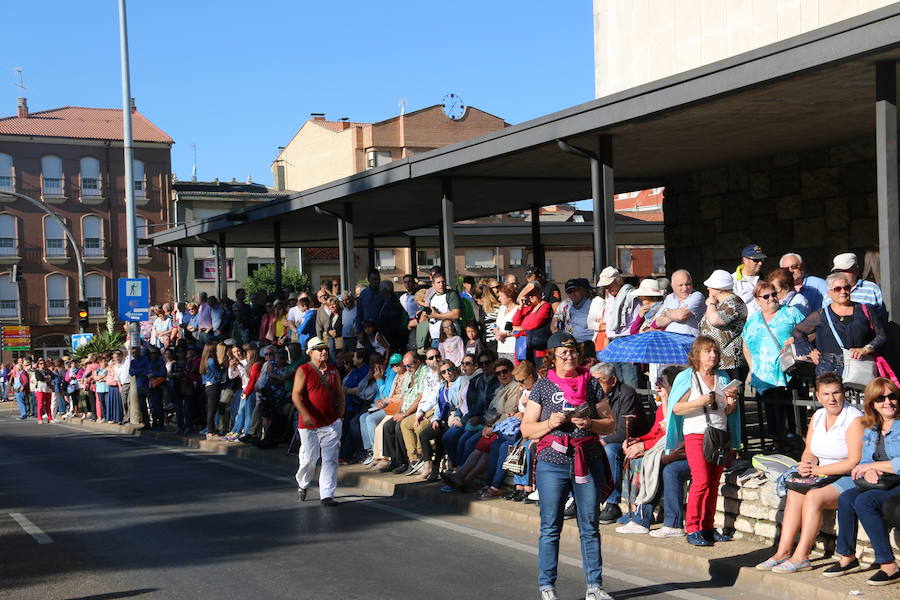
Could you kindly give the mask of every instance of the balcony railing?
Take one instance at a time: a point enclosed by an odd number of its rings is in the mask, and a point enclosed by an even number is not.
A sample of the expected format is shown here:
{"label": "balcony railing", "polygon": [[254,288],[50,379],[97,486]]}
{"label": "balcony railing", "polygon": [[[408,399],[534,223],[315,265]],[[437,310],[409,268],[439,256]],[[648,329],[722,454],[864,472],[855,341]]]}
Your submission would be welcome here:
{"label": "balcony railing", "polygon": [[0,256],[17,256],[18,251],[17,244],[17,239],[13,238],[0,238]]}
{"label": "balcony railing", "polygon": [[18,302],[15,300],[0,300],[0,318],[4,319],[11,318],[19,318],[19,313]]}
{"label": "balcony railing", "polygon": [[51,318],[56,317],[70,317],[68,300],[64,299],[48,299],[48,305],[47,316]]}
{"label": "balcony railing", "polygon": [[138,246],[138,257],[145,258],[149,256],[149,250],[147,247],[143,246]]}
{"label": "balcony railing", "polygon": [[12,176],[0,176],[0,192],[14,192],[14,180]]}
{"label": "balcony railing", "polygon": [[101,257],[105,256],[105,251],[103,241],[101,238],[85,238],[83,251],[85,257]]}
{"label": "balcony railing", "polygon": [[135,180],[134,183],[134,193],[135,197],[141,198],[145,196],[146,190],[146,186],[144,180]]}
{"label": "balcony railing", "polygon": [[94,297],[87,297],[89,316],[100,316],[104,315],[104,303],[102,298]]}
{"label": "balcony railing", "polygon": [[50,196],[63,196],[63,179],[59,178],[43,178],[43,194]]}
{"label": "balcony railing", "polygon": [[97,197],[101,196],[100,183],[98,179],[94,178],[81,178],[81,197]]}
{"label": "balcony railing", "polygon": [[49,257],[66,257],[66,248],[65,239],[47,239],[45,245],[45,255]]}

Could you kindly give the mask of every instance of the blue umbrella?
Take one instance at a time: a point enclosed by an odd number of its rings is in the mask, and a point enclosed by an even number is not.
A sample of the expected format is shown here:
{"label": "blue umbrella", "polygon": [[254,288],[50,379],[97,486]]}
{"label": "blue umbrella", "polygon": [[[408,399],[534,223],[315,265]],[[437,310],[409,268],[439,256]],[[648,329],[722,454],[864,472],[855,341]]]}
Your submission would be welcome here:
{"label": "blue umbrella", "polygon": [[678,364],[687,364],[687,358],[694,340],[693,336],[654,330],[644,333],[613,339],[605,349],[597,353],[598,359],[604,362]]}

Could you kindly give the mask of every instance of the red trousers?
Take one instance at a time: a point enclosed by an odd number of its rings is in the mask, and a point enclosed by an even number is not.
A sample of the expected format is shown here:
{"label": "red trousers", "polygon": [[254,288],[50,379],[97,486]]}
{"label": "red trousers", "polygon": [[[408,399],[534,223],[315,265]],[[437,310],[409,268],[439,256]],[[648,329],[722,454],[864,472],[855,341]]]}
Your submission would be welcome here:
{"label": "red trousers", "polygon": [[692,478],[688,493],[685,517],[685,533],[691,533],[713,529],[719,484],[725,466],[715,466],[707,462],[703,454],[704,434],[689,434],[684,436],[686,455]]}
{"label": "red trousers", "polygon": [[35,392],[37,408],[37,417],[40,421],[43,419],[43,415],[46,413],[48,421],[54,420],[51,411],[51,400],[52,396],[51,392],[43,392],[37,391]]}

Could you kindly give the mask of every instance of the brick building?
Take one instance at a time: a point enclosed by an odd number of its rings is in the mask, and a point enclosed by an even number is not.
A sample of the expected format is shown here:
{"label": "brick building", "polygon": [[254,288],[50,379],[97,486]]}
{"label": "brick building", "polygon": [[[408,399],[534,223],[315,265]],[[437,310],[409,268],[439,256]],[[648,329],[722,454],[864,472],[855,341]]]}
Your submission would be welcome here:
{"label": "brick building", "polygon": [[[17,192],[43,202],[62,219],[80,245],[85,264],[85,290],[92,324],[104,322],[106,307],[115,307],[116,278],[127,276],[122,110],[113,109],[66,107],[29,113],[25,98],[20,98],[16,116],[0,118],[0,323],[32,326],[32,349],[54,357],[69,347],[68,335],[76,331],[75,309],[78,296],[77,266],[74,253],[57,223],[31,204],[3,192]],[[172,139],[133,108],[132,113],[134,145],[134,187],[137,210],[138,238],[143,238],[169,221]],[[154,249],[139,249],[139,272],[150,279],[151,299],[171,299],[170,255]],[[10,277],[15,264],[18,282]]]}

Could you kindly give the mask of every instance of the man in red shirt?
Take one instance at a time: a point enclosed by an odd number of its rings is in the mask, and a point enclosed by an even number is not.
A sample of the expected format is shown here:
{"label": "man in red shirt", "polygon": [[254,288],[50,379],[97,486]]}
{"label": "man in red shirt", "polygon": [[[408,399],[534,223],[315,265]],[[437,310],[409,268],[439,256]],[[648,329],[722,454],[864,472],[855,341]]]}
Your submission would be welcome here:
{"label": "man in red shirt", "polygon": [[292,400],[299,413],[298,426],[301,443],[299,454],[299,466],[296,476],[299,498],[305,501],[308,488],[315,474],[317,461],[321,453],[322,464],[319,479],[321,504],[332,507],[338,504],[333,497],[337,483],[337,470],[345,402],[344,394],[337,369],[328,363],[328,346],[320,337],[312,337],[307,344],[307,353],[311,361],[300,366],[295,373],[292,395]]}

